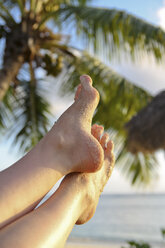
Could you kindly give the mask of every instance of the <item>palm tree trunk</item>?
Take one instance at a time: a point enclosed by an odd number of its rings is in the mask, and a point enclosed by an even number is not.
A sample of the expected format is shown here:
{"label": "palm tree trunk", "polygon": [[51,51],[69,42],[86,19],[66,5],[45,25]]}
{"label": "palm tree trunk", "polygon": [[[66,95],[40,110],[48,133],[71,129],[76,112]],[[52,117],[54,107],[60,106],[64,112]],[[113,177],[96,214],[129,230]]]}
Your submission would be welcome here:
{"label": "palm tree trunk", "polygon": [[6,60],[3,66],[3,69],[0,70],[0,101],[2,101],[10,85],[10,84],[14,78],[15,78],[19,71],[24,61],[24,56],[22,55],[20,55],[16,57],[14,56],[12,56]]}

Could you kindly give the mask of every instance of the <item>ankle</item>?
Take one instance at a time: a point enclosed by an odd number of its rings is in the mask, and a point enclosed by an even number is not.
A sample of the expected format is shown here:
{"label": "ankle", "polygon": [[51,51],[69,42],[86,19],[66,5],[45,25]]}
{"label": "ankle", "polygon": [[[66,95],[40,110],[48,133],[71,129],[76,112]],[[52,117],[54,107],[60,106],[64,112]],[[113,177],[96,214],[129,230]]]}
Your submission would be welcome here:
{"label": "ankle", "polygon": [[73,185],[77,193],[78,195],[79,193],[82,203],[82,211],[84,211],[92,204],[93,204],[97,197],[94,183],[93,182],[90,177],[90,173],[69,173],[65,178],[66,181],[70,188],[70,185]]}
{"label": "ankle", "polygon": [[[36,147],[40,162],[40,167],[47,169],[51,169],[52,173],[54,172],[54,176],[56,177],[57,176],[60,178],[66,175],[64,170],[62,160],[61,162],[59,158],[60,158],[57,147],[58,145],[54,136],[50,138],[51,134],[50,132],[37,144],[37,147]],[[55,139],[53,142],[52,139]]]}
{"label": "ankle", "polygon": [[[92,179],[91,176],[93,174],[89,173],[74,173],[70,174],[65,178],[67,183],[69,183],[69,187],[71,186],[72,187],[73,185],[73,190],[75,193],[75,197],[78,197],[79,201],[78,207],[77,208],[77,212],[78,212],[76,224],[79,225],[86,223],[89,219],[91,219],[95,212],[99,197],[99,196],[97,193],[96,186]],[[63,187],[68,188],[66,185]]]}

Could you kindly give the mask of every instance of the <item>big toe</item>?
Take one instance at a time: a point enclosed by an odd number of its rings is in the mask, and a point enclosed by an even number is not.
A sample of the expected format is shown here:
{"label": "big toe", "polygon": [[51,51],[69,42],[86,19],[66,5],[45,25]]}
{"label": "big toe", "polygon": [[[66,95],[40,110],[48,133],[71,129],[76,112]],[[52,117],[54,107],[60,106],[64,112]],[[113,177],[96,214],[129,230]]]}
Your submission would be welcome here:
{"label": "big toe", "polygon": [[82,75],[80,78],[81,84],[81,90],[79,92],[79,99],[88,104],[93,105],[94,108],[96,108],[98,104],[99,100],[99,94],[97,90],[92,86],[92,78],[91,80],[90,76],[86,75]]}
{"label": "big toe", "polygon": [[75,98],[75,102],[78,107],[78,108],[80,115],[81,123],[85,123],[86,127],[88,126],[88,127],[90,131],[90,127],[92,120],[93,115],[96,108],[98,104],[99,100],[99,94],[97,90],[92,86],[92,80],[89,76],[85,75],[84,75],[80,77],[81,85],[82,86],[78,86],[78,87]]}

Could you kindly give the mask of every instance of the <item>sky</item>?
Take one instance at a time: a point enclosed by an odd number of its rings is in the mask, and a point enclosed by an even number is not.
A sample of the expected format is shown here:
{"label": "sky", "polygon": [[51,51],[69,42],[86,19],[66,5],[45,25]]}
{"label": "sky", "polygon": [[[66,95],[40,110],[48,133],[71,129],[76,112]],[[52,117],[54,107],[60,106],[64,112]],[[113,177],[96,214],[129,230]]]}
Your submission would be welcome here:
{"label": "sky", "polygon": [[[157,65],[152,57],[148,58],[147,56],[142,59],[144,60],[134,63],[129,60],[121,60],[120,63],[114,60],[110,62],[111,67],[119,73],[129,79],[136,84],[150,91],[154,95],[158,93],[161,89],[165,88],[165,63]],[[159,0],[140,0],[136,1],[128,0],[96,0],[91,3],[96,6],[121,9],[126,11],[139,17],[155,25],[158,25],[165,29],[165,1]],[[163,152],[158,152],[157,155],[159,162],[160,166],[159,171],[159,178],[152,182],[152,185],[145,189],[139,189],[131,186],[128,180],[125,179],[121,174],[120,170],[115,169],[110,180],[105,188],[104,193],[144,193],[165,193],[165,160]],[[9,149],[9,145],[5,142],[0,145],[0,168],[1,170],[5,168],[10,165],[18,159],[22,155],[16,153],[15,149]],[[71,98],[61,98],[57,94],[52,97],[52,99],[56,104],[54,107],[54,113],[58,116],[62,114],[62,113],[72,102]],[[76,45],[73,39],[73,45]]]}

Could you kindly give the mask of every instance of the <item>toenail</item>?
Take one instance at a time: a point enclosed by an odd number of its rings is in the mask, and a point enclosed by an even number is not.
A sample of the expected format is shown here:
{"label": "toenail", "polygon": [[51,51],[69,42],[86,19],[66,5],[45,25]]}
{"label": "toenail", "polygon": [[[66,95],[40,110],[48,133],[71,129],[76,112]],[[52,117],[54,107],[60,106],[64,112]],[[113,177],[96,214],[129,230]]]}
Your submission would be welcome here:
{"label": "toenail", "polygon": [[88,81],[92,86],[92,80],[90,76],[86,75],[82,75],[81,77],[80,75],[80,80],[83,80]]}

